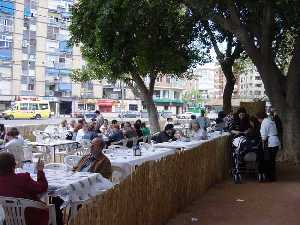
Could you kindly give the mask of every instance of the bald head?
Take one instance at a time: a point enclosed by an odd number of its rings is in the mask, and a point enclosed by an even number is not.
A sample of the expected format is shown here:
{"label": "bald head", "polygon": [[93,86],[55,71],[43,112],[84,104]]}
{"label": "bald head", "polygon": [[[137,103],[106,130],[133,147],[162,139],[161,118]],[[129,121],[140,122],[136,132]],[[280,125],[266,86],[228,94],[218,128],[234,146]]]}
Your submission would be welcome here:
{"label": "bald head", "polygon": [[103,139],[101,137],[97,137],[93,139],[91,143],[91,154],[95,156],[97,156],[102,153],[103,148],[105,147],[105,143]]}

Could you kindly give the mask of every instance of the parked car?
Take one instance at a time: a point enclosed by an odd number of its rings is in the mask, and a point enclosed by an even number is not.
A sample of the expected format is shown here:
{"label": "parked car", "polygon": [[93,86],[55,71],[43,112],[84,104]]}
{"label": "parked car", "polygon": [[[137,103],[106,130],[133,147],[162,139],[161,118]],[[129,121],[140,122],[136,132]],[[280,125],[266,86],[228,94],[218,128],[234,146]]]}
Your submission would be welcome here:
{"label": "parked car", "polygon": [[187,112],[177,115],[177,118],[180,119],[190,119],[192,115],[195,115],[195,113],[191,112]]}
{"label": "parked car", "polygon": [[135,111],[126,111],[128,112],[123,112],[119,114],[119,118],[140,118],[141,116],[141,114],[139,112]]}
{"label": "parked car", "polygon": [[163,117],[165,119],[169,118],[173,118],[173,113],[169,111],[164,111],[159,113],[161,117]]}
{"label": "parked car", "polygon": [[211,120],[216,120],[218,117],[218,113],[212,110],[213,111],[210,111],[207,115],[207,117]]}

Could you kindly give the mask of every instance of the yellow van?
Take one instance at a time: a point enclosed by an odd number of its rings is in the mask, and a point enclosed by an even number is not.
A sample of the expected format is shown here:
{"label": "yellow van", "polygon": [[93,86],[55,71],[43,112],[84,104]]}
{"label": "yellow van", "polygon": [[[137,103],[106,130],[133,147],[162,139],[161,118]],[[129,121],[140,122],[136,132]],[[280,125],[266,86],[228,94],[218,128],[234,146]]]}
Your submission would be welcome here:
{"label": "yellow van", "polygon": [[47,101],[35,101],[29,100],[27,101],[16,101],[10,109],[3,112],[3,117],[6,119],[11,119],[9,120],[16,119],[44,119],[49,118],[51,114],[49,102]]}

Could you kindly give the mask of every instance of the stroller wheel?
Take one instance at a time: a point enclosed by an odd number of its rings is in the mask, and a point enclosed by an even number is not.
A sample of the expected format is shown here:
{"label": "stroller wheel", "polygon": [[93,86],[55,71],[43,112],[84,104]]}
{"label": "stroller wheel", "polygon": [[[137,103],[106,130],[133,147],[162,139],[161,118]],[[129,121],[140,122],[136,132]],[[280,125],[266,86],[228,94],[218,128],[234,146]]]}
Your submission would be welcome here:
{"label": "stroller wheel", "polygon": [[241,184],[241,179],[242,181],[241,176],[240,174],[235,174],[233,175],[233,179],[236,185],[237,184]]}

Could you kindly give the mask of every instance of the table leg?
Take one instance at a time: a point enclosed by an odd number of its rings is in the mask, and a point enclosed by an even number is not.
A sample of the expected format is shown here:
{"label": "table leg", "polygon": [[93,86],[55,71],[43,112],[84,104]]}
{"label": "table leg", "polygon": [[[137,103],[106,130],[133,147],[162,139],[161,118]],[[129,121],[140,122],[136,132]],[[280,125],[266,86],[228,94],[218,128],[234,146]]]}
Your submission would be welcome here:
{"label": "table leg", "polygon": [[56,162],[56,145],[53,146],[54,150],[53,148],[53,153],[54,159],[53,160],[55,164]]}

